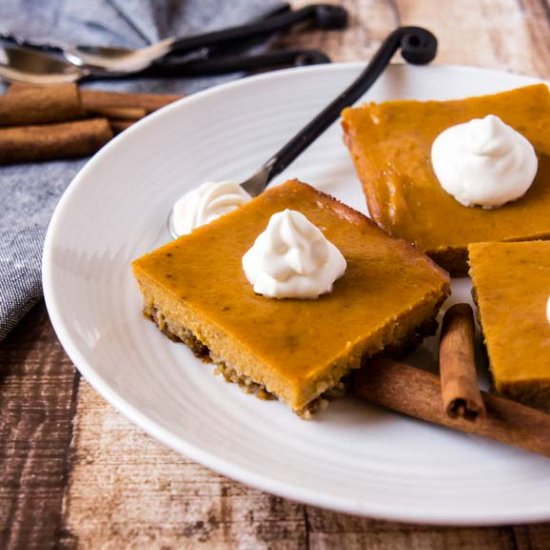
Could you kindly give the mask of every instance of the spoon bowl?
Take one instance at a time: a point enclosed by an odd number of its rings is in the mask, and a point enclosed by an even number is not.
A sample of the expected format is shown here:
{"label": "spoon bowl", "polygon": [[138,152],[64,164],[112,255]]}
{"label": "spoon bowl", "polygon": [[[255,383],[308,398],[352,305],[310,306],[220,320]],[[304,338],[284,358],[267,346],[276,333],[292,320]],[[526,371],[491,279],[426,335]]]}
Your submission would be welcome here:
{"label": "spoon bowl", "polygon": [[5,45],[0,48],[0,78],[10,82],[17,82],[42,85],[58,84],[74,82],[88,75],[87,69],[75,66],[65,61],[43,53],[33,49],[16,46]]}

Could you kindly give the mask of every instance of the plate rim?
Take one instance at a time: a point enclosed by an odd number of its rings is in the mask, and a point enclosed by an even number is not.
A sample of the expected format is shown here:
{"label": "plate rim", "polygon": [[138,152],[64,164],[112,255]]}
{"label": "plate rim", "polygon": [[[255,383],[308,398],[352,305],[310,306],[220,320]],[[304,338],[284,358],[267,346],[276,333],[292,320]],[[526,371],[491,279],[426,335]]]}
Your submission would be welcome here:
{"label": "plate rim", "polygon": [[[394,505],[390,508],[373,504],[367,500],[351,503],[348,498],[328,496],[322,492],[293,486],[288,482],[275,481],[268,476],[256,473],[214,454],[175,435],[135,407],[110,386],[85,357],[71,338],[55,295],[53,250],[55,245],[55,239],[66,205],[97,162],[110,155],[118,142],[125,139],[153,121],[171,111],[215,95],[223,94],[227,89],[245,87],[258,82],[313,72],[333,72],[363,68],[366,63],[355,61],[286,69],[244,78],[207,89],[176,101],[160,109],[117,136],[86,162],[69,184],[57,204],[47,228],[42,257],[42,284],[47,311],[57,337],[75,367],[93,388],[113,407],[150,436],[177,452],[218,473],[242,483],[281,497],[333,511],[392,521],[402,521],[425,525],[486,526],[525,522],[534,523],[550,520],[550,508],[533,510],[490,513],[469,515],[463,512],[450,515],[449,510],[426,517],[421,508],[417,511],[405,505]],[[489,68],[450,64],[438,64],[420,68],[426,70],[447,70],[522,78],[526,81],[550,83],[541,78]],[[395,63],[391,65],[406,65],[406,63]]]}

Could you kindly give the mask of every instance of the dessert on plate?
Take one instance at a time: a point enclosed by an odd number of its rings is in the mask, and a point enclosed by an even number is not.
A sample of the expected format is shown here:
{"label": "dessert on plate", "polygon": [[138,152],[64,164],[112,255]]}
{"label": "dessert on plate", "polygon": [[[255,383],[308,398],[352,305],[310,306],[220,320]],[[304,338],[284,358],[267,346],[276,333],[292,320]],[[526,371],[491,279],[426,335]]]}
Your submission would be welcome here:
{"label": "dessert on plate", "polygon": [[492,376],[497,391],[513,399],[527,404],[550,409],[550,310],[548,301],[550,294],[550,241],[532,241],[516,243],[475,243],[468,247],[470,268],[479,318],[487,348]]}
{"label": "dessert on plate", "polygon": [[[212,360],[225,377],[258,394],[275,396],[305,418],[318,409],[327,393],[341,386],[342,379],[366,358],[386,348],[401,348],[419,341],[423,335],[433,332],[439,307],[450,292],[448,275],[428,258],[405,241],[390,237],[366,217],[331,197],[298,180],[290,180],[265,192],[232,211],[133,262],[133,271],[144,299],[144,312],[171,338],[183,341],[200,357]],[[309,282],[295,272],[310,273],[309,267],[322,260],[332,273],[315,274],[315,287],[307,286],[306,293],[296,298]]]}
{"label": "dessert on plate", "polygon": [[[550,238],[550,94],[545,84],[537,84],[496,94],[448,101],[425,101],[403,100],[367,104],[344,110],[342,120],[345,138],[365,193],[370,213],[374,220],[392,235],[411,241],[454,275],[464,275],[467,271],[467,246],[471,243],[486,241],[517,241]],[[520,193],[503,199],[511,202],[477,202],[476,194],[491,177],[494,182],[490,190],[497,193],[503,182],[519,186]],[[458,190],[455,197],[440,180],[445,175]],[[436,138],[453,126],[454,134],[446,131],[446,139],[435,145]],[[474,197],[470,202],[461,192],[468,186]],[[532,181],[517,181],[517,177]],[[464,123],[475,122],[467,128]],[[495,169],[493,175],[485,172]]]}

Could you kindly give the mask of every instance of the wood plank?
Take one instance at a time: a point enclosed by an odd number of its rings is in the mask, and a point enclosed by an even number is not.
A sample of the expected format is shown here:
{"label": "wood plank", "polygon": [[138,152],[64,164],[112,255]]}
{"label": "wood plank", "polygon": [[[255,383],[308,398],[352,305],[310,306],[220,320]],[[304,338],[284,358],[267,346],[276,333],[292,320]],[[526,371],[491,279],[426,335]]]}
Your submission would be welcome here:
{"label": "wood plank", "polygon": [[360,550],[367,548],[374,550],[389,550],[395,548],[405,548],[409,550],[440,549],[459,549],[476,548],[476,550],[514,550],[516,546],[514,534],[509,527],[493,528],[462,528],[423,526],[374,520],[335,513],[307,506],[310,549],[323,550],[342,548],[349,550]]}
{"label": "wood plank", "polygon": [[[439,49],[435,64],[462,64],[487,67],[546,78],[550,78],[550,46],[548,24],[550,13],[547,2],[540,0],[464,0],[457,2],[434,0],[394,0],[387,2],[375,2],[368,0],[345,0],[340,3],[350,11],[352,27],[343,33],[310,31],[292,34],[279,41],[279,47],[294,46],[320,48],[330,53],[334,61],[368,60],[386,34],[399,25],[416,25],[425,26],[433,31],[439,39]],[[300,0],[292,2],[296,6],[306,5],[309,0]]]}
{"label": "wood plank", "polygon": [[186,548],[203,547],[211,549],[233,547],[265,549],[297,550],[305,548],[306,534],[302,506],[242,485],[216,474],[168,449],[139,430],[106,403],[87,383],[81,384],[73,450],[73,465],[64,506],[66,518],[64,546],[77,545],[82,548],[122,548],[128,545],[151,548],[174,547]]}
{"label": "wood plank", "polygon": [[436,63],[441,64],[463,64],[491,68],[542,77],[548,76],[550,68],[549,60],[540,54],[544,48],[536,46],[532,27],[537,26],[539,34],[543,33],[548,43],[548,28],[543,30],[539,27],[540,15],[534,4],[535,0],[528,7],[514,0],[465,0],[443,3],[439,0],[395,0],[401,15],[401,22],[405,25],[413,24],[425,26],[434,31],[440,41]]}
{"label": "wood plank", "polygon": [[517,550],[525,550],[550,549],[550,523],[542,524],[515,526],[513,529]]}
{"label": "wood plank", "polygon": [[[478,529],[417,526],[359,518],[301,505],[263,493],[227,479],[171,451],[142,433],[102,400],[86,383],[81,383],[74,431],[71,435],[71,417],[75,406],[76,380],[69,359],[61,351],[42,306],[38,306],[0,347],[0,441],[2,462],[0,476],[0,548],[43,548],[55,545],[65,548],[130,547],[323,549],[458,548],[550,548],[550,524]],[[281,41],[280,47],[322,47],[337,61],[368,59],[385,35],[399,23],[425,25],[435,31],[441,41],[437,62],[477,65],[548,77],[550,69],[548,4],[543,0],[462,0],[458,3],[438,0],[346,0],[342,2],[352,13],[352,27],[345,32],[311,32],[293,35]],[[310,0],[295,0],[294,6],[305,5]],[[67,488],[62,500],[62,488],[65,483]],[[69,456],[66,452],[72,435]]]}
{"label": "wood plank", "polygon": [[[343,32],[339,31],[295,31],[285,36],[278,41],[277,48],[312,48],[321,49],[330,55],[334,62],[368,60],[388,33],[399,25],[399,14],[393,1],[383,2],[376,0],[343,0],[339,2],[332,2],[344,6],[350,12],[350,27]],[[312,3],[308,0],[295,0],[290,3],[297,8]]]}
{"label": "wood plank", "polygon": [[528,74],[533,74],[550,80],[550,7],[547,0],[516,0],[520,9],[525,17],[529,39],[529,45],[528,49],[522,52],[524,56],[530,58],[533,64],[533,72]]}
{"label": "wood plank", "polygon": [[68,466],[68,451],[71,434],[71,423],[75,408],[78,378],[71,363],[57,341],[47,316],[43,302],[34,308],[0,346],[0,524],[0,548],[52,548],[62,526],[61,506]]}

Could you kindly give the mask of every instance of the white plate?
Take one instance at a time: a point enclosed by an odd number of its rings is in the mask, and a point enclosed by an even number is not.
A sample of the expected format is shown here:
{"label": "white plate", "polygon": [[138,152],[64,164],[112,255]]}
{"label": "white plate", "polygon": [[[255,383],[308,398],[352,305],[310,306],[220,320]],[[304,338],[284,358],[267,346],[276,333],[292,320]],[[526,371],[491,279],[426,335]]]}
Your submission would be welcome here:
{"label": "white plate", "polygon": [[[47,235],[44,254],[44,291],[52,323],[68,354],[88,381],[113,405],[150,434],[180,452],[232,478],[288,498],[341,511],[389,519],[445,524],[488,524],[550,520],[550,460],[472,436],[464,435],[386,412],[350,399],[335,402],[312,422],[302,421],[279,402],[261,402],[211,374],[213,368],[196,360],[185,346],[172,343],[140,315],[141,299],[131,275],[130,261],[168,240],[165,217],[177,196],[206,180],[241,179],[250,174],[356,76],[363,65],[345,64],[290,70],[248,79],[201,93],[167,107],[128,130],[98,153],[73,181],[56,210]],[[450,98],[497,91],[530,83],[533,79],[498,72],[460,67],[415,67],[393,65],[368,95],[368,99],[413,98]],[[297,176],[365,212],[364,198],[336,123],[277,180]],[[426,361],[433,357],[433,337],[416,355]],[[468,296],[467,282],[455,283],[455,295]]]}

